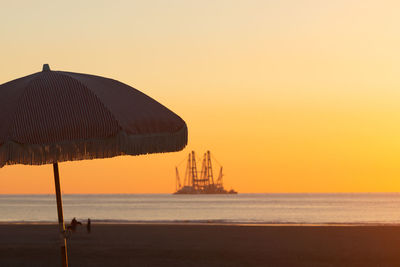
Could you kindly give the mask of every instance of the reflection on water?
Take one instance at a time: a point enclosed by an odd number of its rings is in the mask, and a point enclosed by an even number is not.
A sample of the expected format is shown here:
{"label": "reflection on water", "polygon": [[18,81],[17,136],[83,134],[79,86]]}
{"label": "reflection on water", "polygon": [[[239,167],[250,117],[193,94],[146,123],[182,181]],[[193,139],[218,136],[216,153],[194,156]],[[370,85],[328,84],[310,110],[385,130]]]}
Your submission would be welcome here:
{"label": "reflection on water", "polygon": [[[239,223],[386,223],[395,224],[400,223],[400,194],[394,193],[384,193],[380,194],[249,194],[227,195],[181,195],[159,194],[107,195],[63,195],[64,211],[64,216],[67,221],[74,217],[83,220],[91,217],[93,221],[126,222],[199,222]],[[0,195],[0,222],[57,222],[55,195]]]}

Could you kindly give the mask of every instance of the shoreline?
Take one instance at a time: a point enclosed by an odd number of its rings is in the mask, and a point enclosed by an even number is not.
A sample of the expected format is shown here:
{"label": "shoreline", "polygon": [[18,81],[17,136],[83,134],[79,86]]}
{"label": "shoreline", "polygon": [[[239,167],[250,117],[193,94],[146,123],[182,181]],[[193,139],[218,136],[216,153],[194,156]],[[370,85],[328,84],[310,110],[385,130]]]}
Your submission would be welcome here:
{"label": "shoreline", "polygon": [[[91,220],[91,224],[102,225],[112,225],[121,226],[125,225],[127,226],[132,225],[155,226],[183,226],[187,225],[192,226],[227,226],[229,227],[234,226],[257,227],[324,227],[400,227],[400,223],[289,223],[234,223],[226,222],[228,223],[212,222],[141,222],[125,222],[111,221],[113,222]],[[58,225],[58,222],[54,221],[37,222],[23,221],[21,222],[0,222],[0,226],[13,225]],[[86,223],[85,221],[81,221],[84,227]],[[65,222],[65,226],[69,224],[69,222]]]}

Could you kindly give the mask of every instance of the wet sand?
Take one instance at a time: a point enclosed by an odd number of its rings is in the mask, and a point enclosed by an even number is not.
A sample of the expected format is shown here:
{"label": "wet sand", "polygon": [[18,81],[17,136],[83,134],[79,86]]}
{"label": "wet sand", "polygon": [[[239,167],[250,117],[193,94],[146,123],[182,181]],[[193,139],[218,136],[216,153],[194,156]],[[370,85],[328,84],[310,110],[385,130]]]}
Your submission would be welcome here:
{"label": "wet sand", "polygon": [[[68,248],[70,267],[85,266],[400,266],[400,227],[392,226],[241,226],[219,225],[125,225],[99,224],[93,223],[91,235],[86,233],[86,228],[82,227],[70,237]],[[58,242],[57,225],[0,224],[0,266],[59,266],[60,261]]]}

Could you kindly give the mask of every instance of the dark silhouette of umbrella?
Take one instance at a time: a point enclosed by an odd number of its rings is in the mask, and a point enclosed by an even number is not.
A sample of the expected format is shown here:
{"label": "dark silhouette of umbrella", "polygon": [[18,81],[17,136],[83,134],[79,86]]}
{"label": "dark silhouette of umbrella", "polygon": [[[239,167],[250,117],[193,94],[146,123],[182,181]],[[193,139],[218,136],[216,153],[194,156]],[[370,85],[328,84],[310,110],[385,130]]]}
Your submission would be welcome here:
{"label": "dark silhouette of umbrella", "polygon": [[50,70],[49,66],[45,64],[42,72],[35,73],[0,85],[0,166],[15,164],[27,164],[32,165],[53,164],[55,183],[59,225],[62,238],[61,252],[64,266],[68,266],[65,234],[58,166],[58,162],[99,158],[107,158],[122,155],[138,155],[142,154],[177,151],[183,149],[187,143],[187,127],[185,122],[177,115],[151,98],[137,90],[118,81],[102,77],[92,75]]}

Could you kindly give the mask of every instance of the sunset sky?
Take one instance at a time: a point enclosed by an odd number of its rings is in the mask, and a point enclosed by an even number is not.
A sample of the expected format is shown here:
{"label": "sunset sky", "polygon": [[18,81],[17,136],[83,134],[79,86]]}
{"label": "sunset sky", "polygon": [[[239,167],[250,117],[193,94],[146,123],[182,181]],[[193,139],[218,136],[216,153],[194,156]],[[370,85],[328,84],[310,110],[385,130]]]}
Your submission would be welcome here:
{"label": "sunset sky", "polygon": [[[37,0],[33,1],[5,1],[0,8],[0,84],[41,70],[43,63],[49,63],[52,69],[93,74],[113,78],[139,89],[171,109],[185,120],[189,129],[189,144],[182,152],[60,163],[61,182],[64,193],[172,193],[175,188],[175,166],[193,149],[200,155],[209,149],[224,167],[225,188],[246,192],[400,192],[400,1],[339,0],[333,1],[310,0],[248,1],[221,0],[193,1],[188,0],[114,1],[63,1]],[[0,194],[27,193],[54,193],[52,165],[36,166],[13,165],[0,168]],[[185,164],[181,164],[181,172],[183,176]]]}

